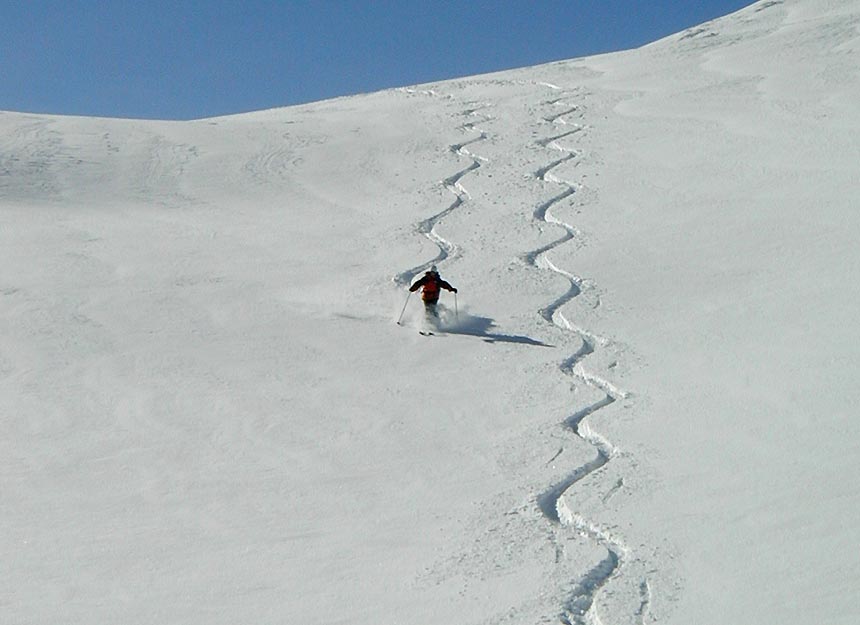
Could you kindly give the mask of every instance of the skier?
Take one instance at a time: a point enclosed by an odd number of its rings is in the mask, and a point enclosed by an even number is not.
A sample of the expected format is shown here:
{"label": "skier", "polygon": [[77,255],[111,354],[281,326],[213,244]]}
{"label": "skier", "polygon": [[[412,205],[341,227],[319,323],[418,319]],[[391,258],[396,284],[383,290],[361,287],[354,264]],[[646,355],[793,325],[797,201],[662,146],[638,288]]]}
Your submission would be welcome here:
{"label": "skier", "polygon": [[438,318],[436,307],[439,297],[441,287],[453,293],[457,293],[457,289],[453,287],[446,281],[441,278],[434,264],[420,279],[410,286],[409,291],[414,292],[423,286],[422,297],[425,307],[425,312],[428,318]]}

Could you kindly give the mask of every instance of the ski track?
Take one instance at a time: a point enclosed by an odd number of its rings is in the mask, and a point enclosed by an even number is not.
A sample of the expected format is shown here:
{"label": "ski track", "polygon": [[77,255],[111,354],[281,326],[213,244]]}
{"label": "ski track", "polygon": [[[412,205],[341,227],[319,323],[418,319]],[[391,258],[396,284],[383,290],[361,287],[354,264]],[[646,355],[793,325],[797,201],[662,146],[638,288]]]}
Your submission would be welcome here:
{"label": "ski track", "polygon": [[[469,193],[461,182],[462,178],[480,168],[488,160],[470,151],[468,146],[487,139],[488,134],[477,127],[477,121],[467,121],[458,128],[461,132],[478,133],[477,136],[462,142],[449,145],[448,150],[457,156],[466,158],[471,161],[466,167],[441,181],[442,185],[455,196],[450,206],[438,213],[413,225],[415,232],[425,236],[438,247],[439,252],[433,259],[399,273],[393,277],[393,282],[399,286],[409,286],[415,277],[433,265],[437,265],[444,261],[459,256],[458,246],[441,236],[437,230],[438,223],[470,199]],[[472,108],[468,108],[461,113],[465,117],[477,117],[486,122],[493,118],[480,112],[491,105],[484,104]],[[431,90],[422,93],[435,97],[436,93]]]}
{"label": "ski track", "polygon": [[[581,186],[558,177],[552,173],[559,166],[581,156],[576,150],[562,145],[560,141],[586,131],[586,126],[568,121],[567,117],[580,112],[580,107],[567,105],[563,96],[544,102],[546,106],[563,107],[562,111],[543,116],[540,121],[555,126],[572,128],[537,141],[538,146],[559,151],[562,155],[536,170],[533,176],[546,183],[561,187],[562,191],[536,207],[533,213],[533,221],[558,226],[563,232],[558,239],[522,256],[523,261],[534,268],[552,272],[565,278],[569,284],[568,290],[538,312],[545,321],[578,337],[582,346],[558,366],[561,372],[587,386],[603,393],[604,397],[592,404],[578,410],[564,421],[564,428],[592,446],[596,453],[593,459],[578,467],[539,496],[537,502],[541,511],[553,525],[570,528],[605,548],[608,554],[576,582],[558,618],[566,625],[598,625],[602,623],[597,613],[597,602],[601,589],[620,574],[629,555],[628,547],[608,530],[589,521],[569,507],[569,498],[565,496],[575,484],[606,466],[620,452],[609,440],[591,427],[589,417],[630,394],[587,370],[583,362],[599,348],[609,345],[609,340],[577,326],[564,316],[562,309],[583,292],[584,282],[582,278],[555,265],[549,256],[551,251],[575,239],[579,233],[576,228],[552,215],[553,208],[576,194]],[[646,579],[639,584],[640,606],[634,617],[638,623],[644,624],[650,613],[651,587]],[[622,477],[606,497],[604,502],[624,485]],[[560,91],[555,85],[545,84],[547,88]]]}
{"label": "ski track", "polygon": [[[586,126],[568,122],[566,117],[580,111],[580,106],[567,106],[561,111],[541,118],[542,123],[571,128],[535,142],[538,146],[559,151],[563,154],[532,173],[538,180],[563,187],[559,193],[535,207],[533,221],[560,227],[563,235],[546,245],[522,255],[523,262],[539,270],[546,270],[564,277],[569,283],[569,290],[538,311],[545,321],[578,337],[583,346],[559,364],[559,371],[587,386],[603,393],[604,397],[590,405],[578,410],[564,421],[564,428],[592,446],[596,453],[593,459],[578,467],[539,496],[537,502],[542,513],[554,526],[571,529],[605,548],[607,555],[575,582],[569,596],[563,605],[559,620],[565,625],[604,625],[597,613],[597,600],[602,589],[621,572],[631,552],[621,538],[571,509],[565,496],[575,484],[606,466],[620,452],[609,440],[591,427],[588,417],[620,400],[629,397],[629,393],[587,370],[583,363],[595,350],[610,345],[610,340],[578,326],[563,315],[562,309],[584,291],[585,281],[580,277],[555,265],[549,257],[551,251],[575,239],[580,234],[576,228],[553,215],[552,208],[576,194],[581,185],[562,180],[551,172],[559,166],[580,156],[576,150],[564,146],[558,142],[586,131]],[[414,231],[432,241],[439,250],[434,258],[397,274],[392,279],[397,286],[408,286],[417,275],[432,265],[457,257],[460,252],[458,246],[438,233],[437,227],[446,217],[470,200],[470,195],[461,182],[464,177],[480,168],[488,160],[468,149],[474,144],[487,139],[487,133],[476,126],[480,121],[467,121],[458,128],[461,132],[478,133],[473,138],[447,146],[451,154],[471,160],[467,166],[440,182],[454,197],[451,204],[439,212],[414,224]],[[639,625],[643,625],[650,616],[652,592],[649,582],[644,578],[639,584],[640,605],[633,616]],[[464,117],[477,117],[486,122],[493,118],[481,112],[489,105],[483,104],[462,111]],[[622,477],[604,498],[605,502],[625,485]],[[565,106],[565,96],[544,102],[548,106]],[[565,452],[563,446],[547,464],[551,464]],[[547,83],[540,86],[558,91],[560,87]],[[422,95],[443,97],[432,91],[424,91]]]}

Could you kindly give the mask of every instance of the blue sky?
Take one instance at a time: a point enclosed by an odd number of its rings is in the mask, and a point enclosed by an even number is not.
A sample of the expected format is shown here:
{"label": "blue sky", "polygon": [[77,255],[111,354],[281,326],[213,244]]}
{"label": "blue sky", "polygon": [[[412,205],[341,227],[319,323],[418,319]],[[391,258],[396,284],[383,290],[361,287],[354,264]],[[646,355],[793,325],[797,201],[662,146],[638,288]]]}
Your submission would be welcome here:
{"label": "blue sky", "polygon": [[171,0],[0,0],[0,110],[96,116],[187,119],[264,109],[392,87],[446,79],[635,47],[751,4],[753,0],[511,0],[503,1],[389,0]]}

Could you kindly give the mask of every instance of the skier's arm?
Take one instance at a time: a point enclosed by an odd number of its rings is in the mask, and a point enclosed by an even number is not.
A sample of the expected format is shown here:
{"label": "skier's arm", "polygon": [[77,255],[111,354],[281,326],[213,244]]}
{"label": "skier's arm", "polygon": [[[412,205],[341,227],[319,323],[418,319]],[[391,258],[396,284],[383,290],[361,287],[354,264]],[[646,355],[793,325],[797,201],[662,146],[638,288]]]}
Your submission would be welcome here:
{"label": "skier's arm", "polygon": [[447,290],[451,292],[457,293],[457,289],[451,286],[447,281],[441,280],[440,280],[439,284],[441,288],[445,288]]}
{"label": "skier's arm", "polygon": [[414,283],[409,289],[410,292],[414,292],[424,285],[426,281],[426,278],[422,276],[419,280]]}

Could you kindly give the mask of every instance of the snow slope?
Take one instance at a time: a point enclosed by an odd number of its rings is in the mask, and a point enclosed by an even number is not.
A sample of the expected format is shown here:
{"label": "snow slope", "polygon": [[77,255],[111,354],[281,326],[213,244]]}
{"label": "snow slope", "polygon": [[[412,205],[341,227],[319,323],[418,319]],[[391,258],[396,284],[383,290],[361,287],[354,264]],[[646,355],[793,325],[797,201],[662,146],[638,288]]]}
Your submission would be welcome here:
{"label": "snow slope", "polygon": [[[769,0],[637,50],[282,109],[192,122],[158,122],[0,113],[0,612],[4,624],[149,623],[443,624],[854,623],[860,621],[858,439],[860,218],[855,185],[860,175],[860,0]],[[423,338],[421,304],[404,287],[433,262],[460,292],[443,295],[445,333]]]}

